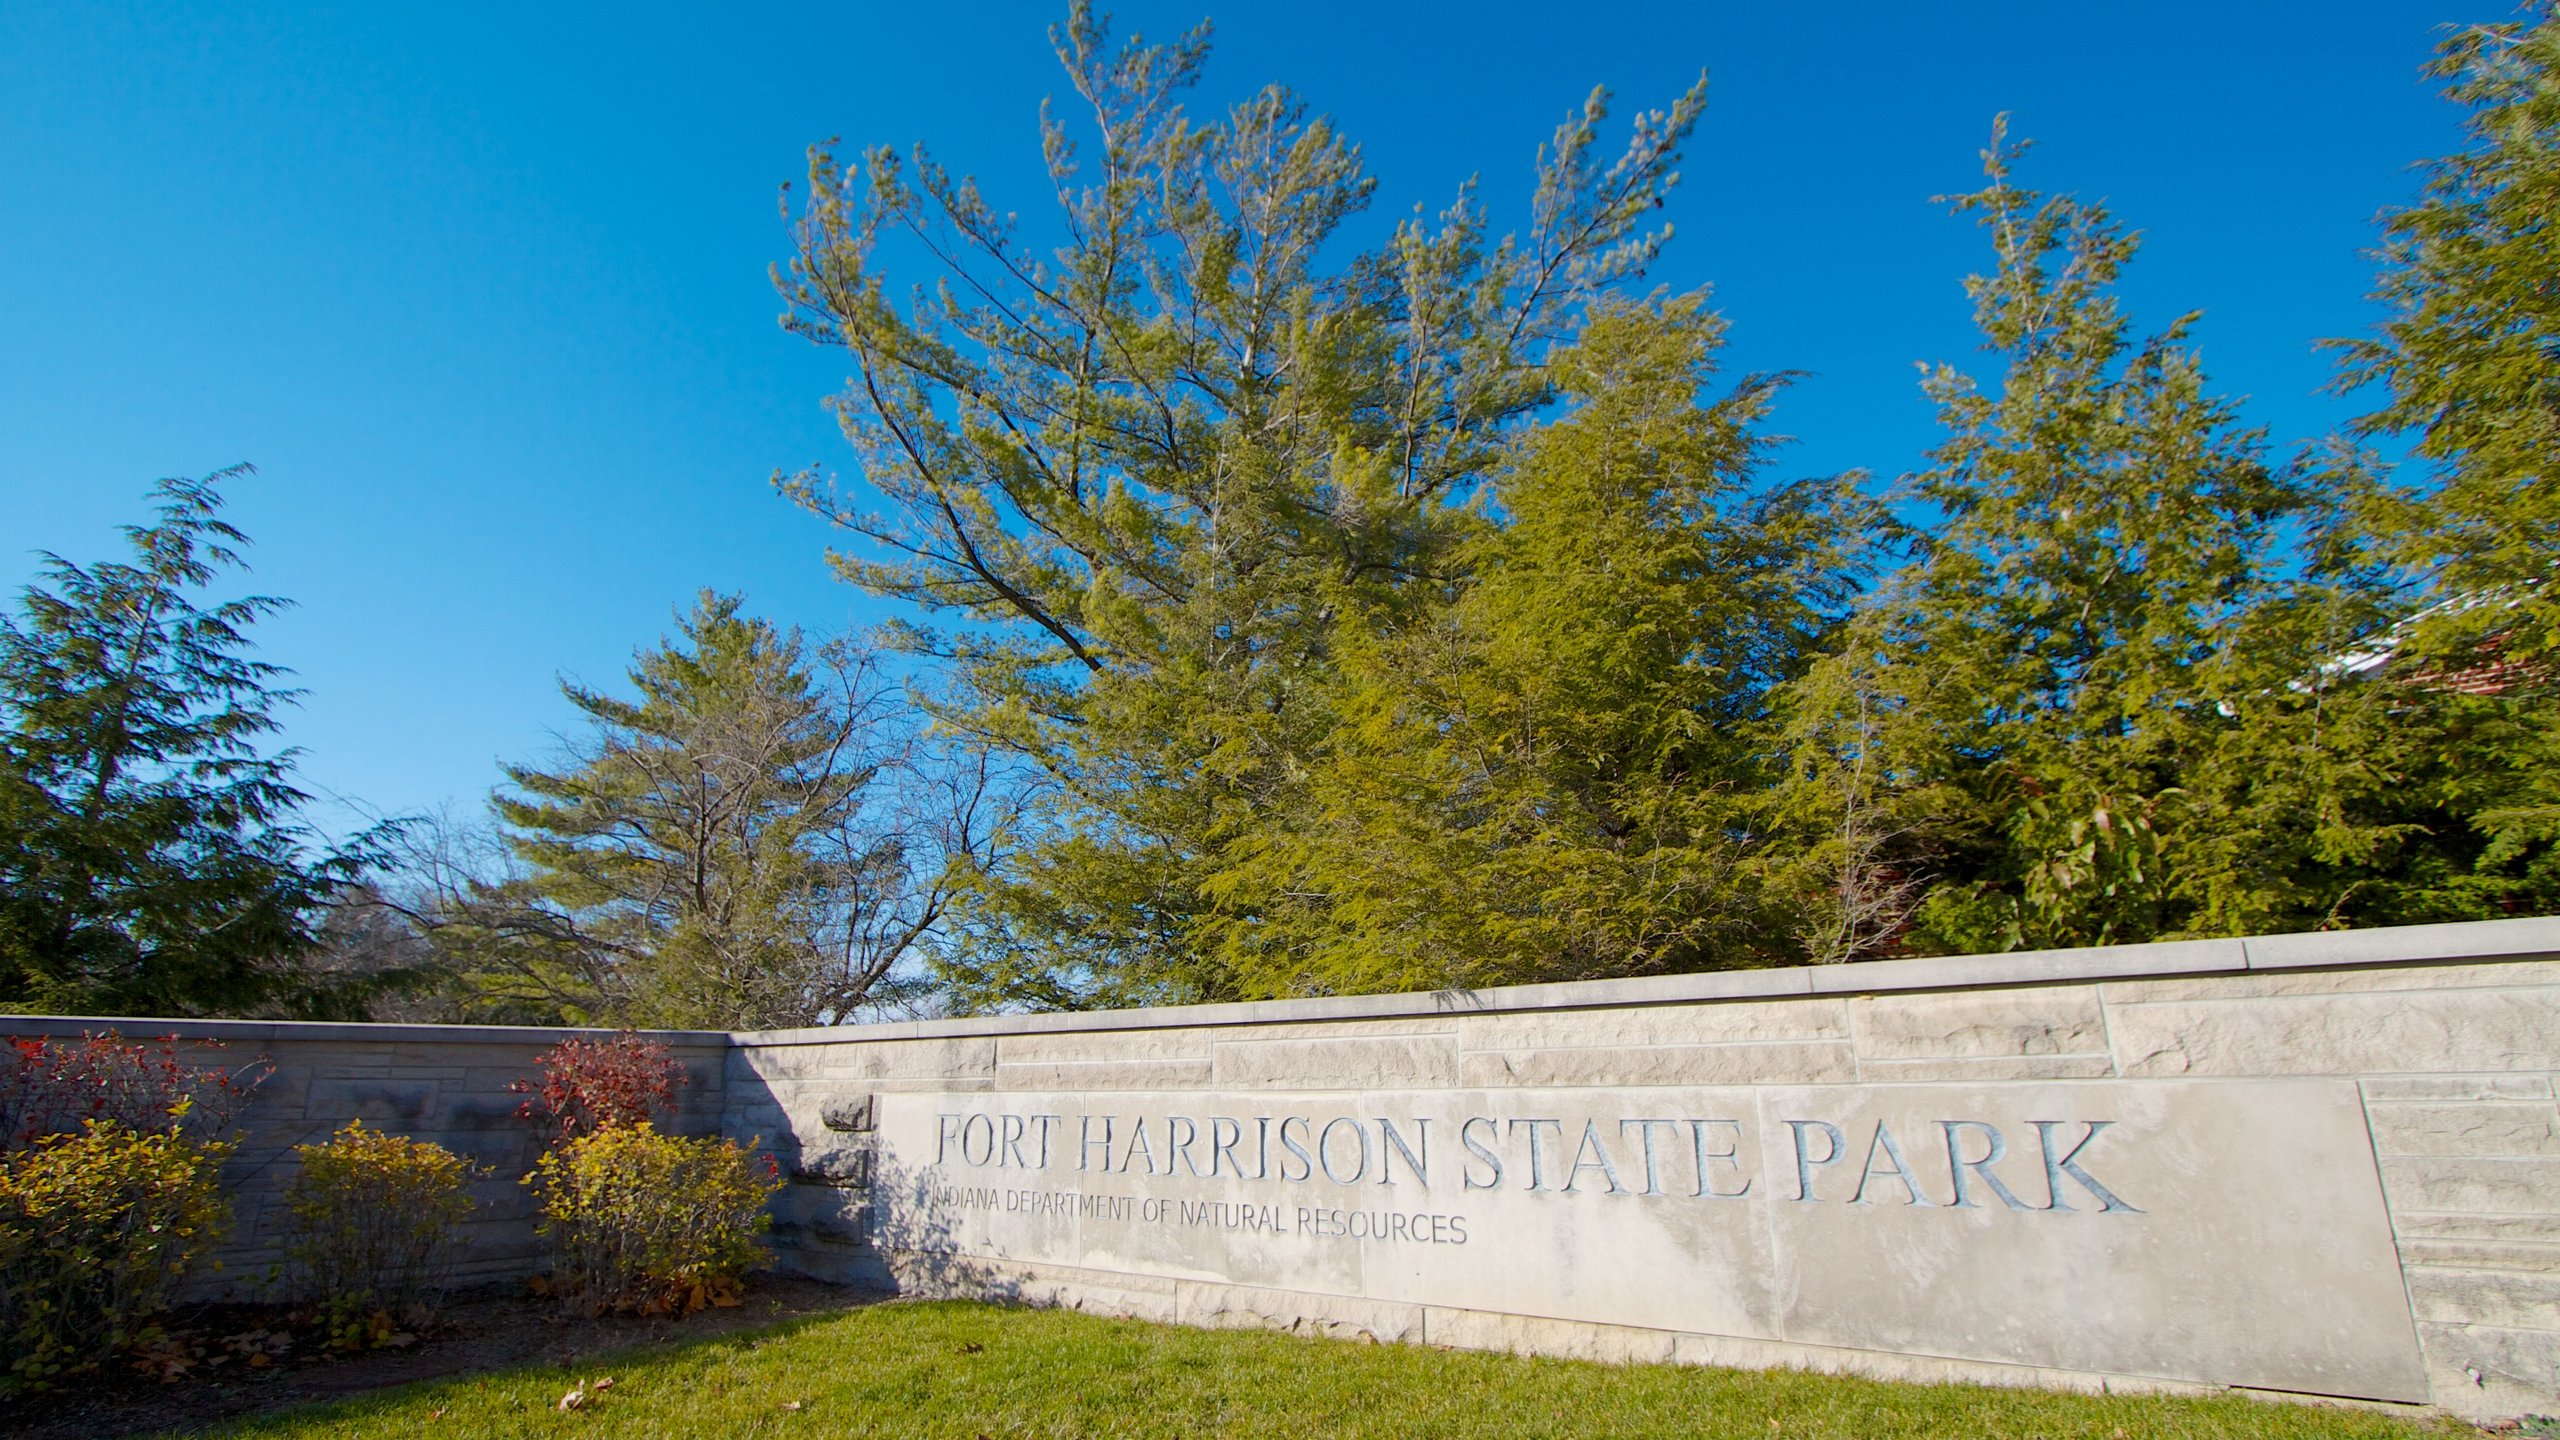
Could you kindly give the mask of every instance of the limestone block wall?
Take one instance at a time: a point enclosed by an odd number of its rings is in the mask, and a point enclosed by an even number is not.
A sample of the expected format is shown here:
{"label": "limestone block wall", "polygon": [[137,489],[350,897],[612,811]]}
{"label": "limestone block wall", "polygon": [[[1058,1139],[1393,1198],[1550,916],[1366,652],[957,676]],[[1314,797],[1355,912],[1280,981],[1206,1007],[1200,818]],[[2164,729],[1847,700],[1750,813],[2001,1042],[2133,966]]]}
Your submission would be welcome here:
{"label": "limestone block wall", "polygon": [[[1069,1015],[1009,1015],[762,1034],[660,1033],[692,1075],[675,1129],[759,1140],[789,1167],[772,1238],[783,1266],[837,1281],[1065,1304],[1173,1320],[1580,1355],[2084,1387],[2246,1388],[2430,1405],[2480,1417],[2560,1407],[2560,920],[2519,921],[1515,988]],[[564,1030],[0,1017],[0,1035],[72,1038],[93,1029],[221,1044],[207,1062],[274,1066],[240,1117],[246,1138],[230,1169],[241,1217],[210,1291],[255,1296],[281,1249],[291,1151],[352,1119],[441,1142],[485,1165],[466,1276],[520,1276],[540,1262],[522,1175],[535,1147],[507,1089]]]}
{"label": "limestone block wall", "polygon": [[[732,1134],[766,1136],[796,1174],[775,1212],[785,1263],[816,1275],[921,1290],[1005,1295],[1199,1323],[1265,1325],[1467,1346],[2024,1383],[2309,1391],[2498,1415],[2560,1406],[2560,921],[2519,921],[1444,993],[1056,1016],[1004,1016],[734,1037],[726,1085]],[[1305,1166],[1268,1139],[1273,1122],[1317,1156]]]}
{"label": "limestone block wall", "polygon": [[[535,1272],[541,1253],[528,1189],[518,1183],[538,1153],[537,1135],[515,1115],[521,1097],[506,1090],[509,1082],[535,1074],[535,1057],[569,1035],[605,1033],[526,1028],[0,1016],[0,1036],[70,1040],[113,1029],[129,1040],[178,1036],[191,1065],[271,1069],[239,1113],[240,1144],[224,1175],[236,1201],[233,1231],[196,1287],[204,1298],[266,1298],[266,1279],[281,1260],[289,1221],[282,1196],[295,1165],[294,1146],[324,1140],[349,1120],[443,1144],[487,1171],[470,1190],[479,1205],[465,1229],[461,1281],[511,1278]],[[725,1111],[725,1033],[659,1032],[689,1073],[674,1129],[715,1134]]]}

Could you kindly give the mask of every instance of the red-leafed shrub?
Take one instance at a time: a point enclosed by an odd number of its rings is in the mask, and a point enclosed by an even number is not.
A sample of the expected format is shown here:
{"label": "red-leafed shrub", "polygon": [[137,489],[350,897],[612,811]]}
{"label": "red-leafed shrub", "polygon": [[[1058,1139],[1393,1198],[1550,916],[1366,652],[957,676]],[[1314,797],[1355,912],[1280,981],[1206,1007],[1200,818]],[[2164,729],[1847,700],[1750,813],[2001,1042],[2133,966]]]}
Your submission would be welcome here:
{"label": "red-leafed shrub", "polygon": [[[0,1052],[0,1150],[15,1150],[50,1135],[80,1135],[89,1121],[111,1123],[128,1132],[146,1134],[178,1127],[203,1138],[224,1134],[253,1089],[273,1068],[263,1061],[237,1068],[190,1064],[174,1035],[130,1044],[113,1030],[74,1041],[16,1039]],[[220,1049],[219,1044],[201,1042],[204,1049]]]}
{"label": "red-leafed shrub", "polygon": [[546,1146],[555,1148],[575,1138],[614,1126],[634,1126],[658,1121],[674,1112],[677,1089],[689,1079],[666,1045],[627,1031],[603,1040],[567,1039],[538,1058],[539,1079],[513,1081],[509,1090],[526,1096],[517,1113],[543,1131]]}

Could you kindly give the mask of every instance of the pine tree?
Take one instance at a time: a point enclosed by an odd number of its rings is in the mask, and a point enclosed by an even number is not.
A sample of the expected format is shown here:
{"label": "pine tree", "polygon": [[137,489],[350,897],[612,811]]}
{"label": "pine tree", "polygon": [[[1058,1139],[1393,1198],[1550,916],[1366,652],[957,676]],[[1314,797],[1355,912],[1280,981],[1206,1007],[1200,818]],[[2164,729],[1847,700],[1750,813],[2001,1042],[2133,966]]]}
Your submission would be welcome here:
{"label": "pine tree", "polygon": [[882,680],[872,657],[840,644],[809,652],[800,634],[743,614],[741,599],[704,592],[672,638],[638,654],[629,675],[637,701],[567,682],[562,690],[590,727],[557,768],[512,764],[493,806],[520,874],[462,889],[431,922],[441,946],[463,964],[469,1007],[494,1014],[692,1028],[745,1029],[838,1022],[894,990],[947,904],[944,844],[969,844],[906,805],[918,795],[913,733],[898,689]]}
{"label": "pine tree", "polygon": [[[2353,753],[2379,729],[2372,695],[2339,693],[2321,667],[2376,624],[2379,606],[2330,488],[2356,478],[2269,462],[2263,438],[2213,395],[2186,340],[2196,316],[2137,341],[2114,290],[2137,246],[2101,208],[2024,189],[2012,177],[2018,150],[1996,135],[1983,189],[1952,202],[1991,233],[1997,269],[1968,282],[1985,345],[2003,366],[1995,389],[1943,365],[1924,375],[1948,435],[1902,496],[1916,514],[1912,564],[1881,587],[1839,650],[1792,695],[1797,776],[1787,807],[1804,831],[1843,957],[1893,942],[1960,951],[2116,942],[2253,928],[2332,912],[2359,877],[2319,872],[2356,852],[2378,858],[2407,827],[2364,804],[2391,774],[2392,757]],[[1869,910],[1925,873],[1932,885],[1907,938],[1851,913],[1864,882]]]}
{"label": "pine tree", "polygon": [[375,859],[383,836],[374,832],[340,849],[323,848],[296,817],[306,797],[292,782],[294,752],[261,749],[278,725],[274,710],[294,697],[279,667],[250,656],[249,627],[285,602],[258,596],[205,605],[197,594],[239,560],[245,537],[219,516],[222,486],[250,472],[245,465],[202,478],[158,482],[158,523],[125,527],[133,560],[84,566],[48,553],[40,582],[24,591],[16,618],[0,616],[0,1008],[91,1015],[186,1016],[273,1012],[335,1016],[361,1011],[360,987],[318,985],[297,972],[331,896]]}
{"label": "pine tree", "polygon": [[[956,685],[943,721],[1006,749],[1039,775],[1037,810],[1012,869],[978,878],[964,986],[974,994],[1042,1004],[1112,1003],[1239,994],[1211,929],[1247,922],[1228,873],[1268,817],[1297,805],[1308,763],[1337,724],[1332,691],[1349,624],[1391,629],[1439,595],[1470,497],[1550,394],[1541,363],[1572,335],[1590,302],[1641,275],[1663,238],[1648,227],[1704,103],[1702,87],[1639,121],[1614,163],[1594,153],[1606,97],[1596,93],[1541,157],[1526,235],[1496,241],[1471,191],[1355,255],[1349,225],[1374,198],[1356,148],[1277,86],[1203,122],[1179,105],[1207,56],[1205,30],[1166,45],[1115,44],[1083,3],[1051,38],[1098,141],[1089,153],[1044,109],[1042,143],[1059,200],[1054,247],[928,156],[871,149],[856,168],[816,151],[795,259],[780,279],[797,332],[851,352],[856,380],[835,403],[878,513],[802,475],[785,489],[867,542],[836,564],[857,585],[916,606],[945,628],[909,630],[908,648],[946,661]],[[902,304],[882,270],[899,251],[931,257],[938,286]]]}
{"label": "pine tree", "polygon": [[1522,436],[1487,492],[1484,519],[1456,549],[1448,604],[1380,642],[1345,648],[1341,725],[1313,761],[1301,806],[1269,816],[1220,899],[1255,885],[1260,892],[1214,932],[1251,992],[1275,994],[1491,984],[1764,964],[1795,958],[1791,935],[1767,888],[1772,691],[1796,674],[1846,603],[1855,569],[1840,548],[1860,522],[1854,490],[1841,482],[1768,483],[1760,427],[1781,377],[1746,376],[1720,399],[1704,400],[1725,327],[1696,299],[1603,309],[1548,369],[1566,409]]}
{"label": "pine tree", "polygon": [[[2345,353],[2344,388],[2381,385],[2387,403],[2361,421],[2363,434],[2406,436],[2434,480],[2393,523],[2395,557],[2426,574],[2440,603],[2422,641],[2454,663],[2514,660],[2546,671],[2560,644],[2560,592],[2552,584],[2560,547],[2560,262],[2550,232],[2560,209],[2560,11],[2547,2],[2529,6],[2530,20],[2454,28],[2430,69],[2467,113],[2471,148],[2429,163],[2423,200],[2387,217],[2378,300],[2389,312],[2377,337],[2339,344]],[[2495,654],[2463,654],[2485,643]]]}
{"label": "pine tree", "polygon": [[2404,439],[2425,479],[2372,508],[2385,553],[2415,579],[2412,613],[2370,656],[2390,655],[2380,673],[2441,717],[2447,754],[2428,876],[2408,878],[2447,913],[2551,912],[2560,898],[2560,568],[2560,264],[2551,233],[2560,209],[2560,8],[2539,0],[2520,21],[2452,28],[2430,69],[2465,112],[2470,147],[2429,163],[2421,201],[2387,217],[2377,299],[2389,312],[2376,337],[2343,343],[2342,389],[2378,385],[2386,403],[2360,422],[2364,435]]}

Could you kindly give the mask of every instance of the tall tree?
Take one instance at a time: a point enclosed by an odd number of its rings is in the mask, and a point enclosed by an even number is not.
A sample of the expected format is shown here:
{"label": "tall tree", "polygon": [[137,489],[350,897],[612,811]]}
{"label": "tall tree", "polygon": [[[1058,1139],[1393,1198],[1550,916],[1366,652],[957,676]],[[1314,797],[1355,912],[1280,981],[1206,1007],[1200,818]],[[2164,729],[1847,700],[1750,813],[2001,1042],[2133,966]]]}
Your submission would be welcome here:
{"label": "tall tree", "polygon": [[[1594,300],[1642,274],[1665,233],[1648,227],[1703,104],[1703,85],[1640,119],[1614,163],[1595,153],[1606,100],[1598,91],[1541,155],[1527,234],[1495,241],[1470,189],[1433,220],[1402,220],[1379,248],[1351,255],[1346,227],[1373,198],[1357,149],[1277,86],[1201,123],[1178,104],[1207,56],[1205,29],[1167,45],[1115,44],[1082,2],[1051,38],[1096,139],[1089,153],[1044,109],[1042,141],[1058,203],[1055,250],[929,156],[872,149],[855,168],[815,151],[795,259],[779,277],[795,331],[851,352],[856,378],[835,403],[879,513],[803,475],[784,480],[788,492],[868,542],[836,563],[848,579],[948,622],[907,632],[911,649],[949,661],[957,684],[943,718],[1018,755],[1038,774],[1041,807],[1009,874],[986,876],[973,901],[974,986],[1036,1004],[1240,994],[1215,952],[1221,876],[1265,816],[1285,809],[1334,719],[1335,664],[1350,625],[1391,626],[1434,597],[1465,524],[1460,507],[1551,393],[1542,365]],[[901,304],[882,271],[895,252],[925,257],[939,284]]]}
{"label": "tall tree", "polygon": [[1997,268],[1968,282],[1985,345],[2002,365],[1995,388],[1944,365],[1925,374],[1948,435],[1903,494],[1918,515],[1912,564],[1881,587],[1837,654],[1795,690],[1797,777],[1790,800],[1818,869],[1843,958],[1895,940],[1895,899],[1925,867],[1933,882],[1908,943],[1957,951],[2116,942],[2319,920],[2354,882],[2329,862],[2386,851],[2405,826],[2365,805],[2407,756],[2357,750],[2378,738],[2381,707],[2367,691],[2342,694],[2322,660],[2346,655],[2382,614],[2361,552],[2341,530],[2351,509],[2326,497],[2358,477],[2270,463],[2262,437],[2211,393],[2187,339],[2194,315],[2137,340],[2114,292],[2136,245],[2101,208],[2024,189],[2012,177],[2018,149],[1995,135],[1984,188],[1952,202],[1990,232]]}
{"label": "tall tree", "polygon": [[375,856],[379,833],[337,850],[322,848],[295,817],[306,796],[292,784],[293,751],[265,752],[261,743],[277,729],[276,707],[292,698],[279,667],[250,656],[249,627],[284,604],[266,596],[203,604],[198,594],[225,570],[239,568],[244,536],[220,517],[222,486],[250,472],[243,465],[202,478],[158,482],[158,523],[125,527],[133,559],[86,566],[47,553],[40,582],[23,591],[16,617],[0,615],[0,1007],[65,1013],[152,1016],[233,1015],[279,1008],[298,1014],[344,1014],[362,1002],[350,989],[316,986],[298,972],[329,899]]}
{"label": "tall tree", "polygon": [[2431,616],[2423,642],[2443,652],[2490,642],[2504,658],[2541,666],[2560,648],[2560,473],[2560,261],[2551,232],[2560,208],[2560,7],[2538,0],[2523,21],[2452,28],[2430,70],[2466,114],[2470,148],[2428,164],[2422,201],[2388,216],[2380,257],[2386,267],[2375,297],[2389,311],[2376,337],[2344,343],[2343,386],[2380,385],[2387,403],[2360,422],[2367,435],[2405,435],[2434,478],[2392,528],[2399,558],[2427,574],[2443,607]]}
{"label": "tall tree", "polygon": [[1780,377],[1750,376],[1709,400],[1724,323],[1692,298],[1603,308],[1547,369],[1565,404],[1558,417],[1522,434],[1488,488],[1476,528],[1454,549],[1449,601],[1378,640],[1344,644],[1339,724],[1314,757],[1297,807],[1267,816],[1221,887],[1221,953],[1250,992],[1274,994],[1490,984],[1774,963],[1797,953],[1769,886],[1770,694],[1797,672],[1849,600],[1855,567],[1842,550],[1864,519],[1854,490],[1841,482],[1768,483],[1760,427]]}
{"label": "tall tree", "polygon": [[844,643],[809,649],[799,634],[743,614],[739,597],[704,593],[671,638],[639,654],[629,674],[636,701],[569,683],[562,690],[590,724],[556,767],[513,765],[493,805],[519,873],[504,879],[452,886],[429,926],[465,967],[469,1007],[493,1014],[698,1028],[748,1029],[842,1021],[907,982],[899,969],[936,930],[948,901],[950,864],[983,838],[982,777],[923,773],[901,690],[882,677],[875,657]]}
{"label": "tall tree", "polygon": [[2468,148],[2427,164],[2422,199],[2387,217],[2377,298],[2388,312],[2376,336],[2344,343],[2343,389],[2379,386],[2385,403],[2360,423],[2366,436],[2403,438],[2425,479],[2374,508],[2387,554],[2414,575],[2423,608],[2366,657],[2445,711],[2458,764],[2442,783],[2452,824],[2478,837],[2474,856],[2444,855],[2438,888],[2472,908],[2550,910],[2560,903],[2560,641],[2560,321],[2560,254],[2552,233],[2560,208],[2560,7],[2538,0],[2515,22],[2451,28],[2430,70],[2465,113]]}

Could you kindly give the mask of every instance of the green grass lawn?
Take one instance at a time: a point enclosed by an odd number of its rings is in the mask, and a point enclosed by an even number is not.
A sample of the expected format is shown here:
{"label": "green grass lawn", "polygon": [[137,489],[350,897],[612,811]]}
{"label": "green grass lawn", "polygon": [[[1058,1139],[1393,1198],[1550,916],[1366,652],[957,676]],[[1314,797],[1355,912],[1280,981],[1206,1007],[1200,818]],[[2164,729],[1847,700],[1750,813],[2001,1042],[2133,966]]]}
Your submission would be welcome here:
{"label": "green grass lawn", "polygon": [[[956,1303],[889,1303],[836,1316],[597,1360],[574,1369],[530,1368],[410,1387],[368,1398],[278,1414],[217,1433],[245,1437],[767,1436],[1026,1437],[1112,1436],[1381,1437],[1683,1436],[1881,1440],[1885,1437],[2398,1437],[2445,1432],[2393,1416],[2228,1397],[2191,1399],[2097,1396],[1665,1366],[1623,1366],[1309,1339],[1265,1332],[1209,1331],[1069,1313]],[[573,1383],[610,1375],[615,1383],[573,1414],[554,1408]]]}

